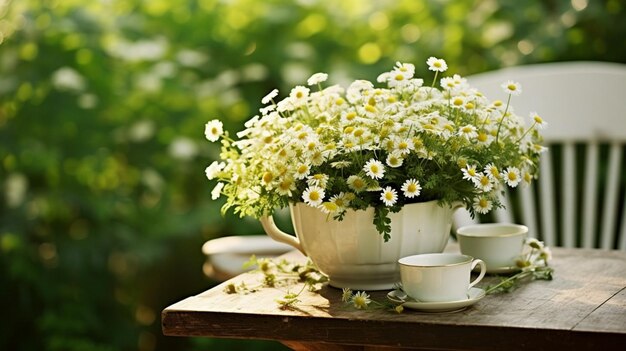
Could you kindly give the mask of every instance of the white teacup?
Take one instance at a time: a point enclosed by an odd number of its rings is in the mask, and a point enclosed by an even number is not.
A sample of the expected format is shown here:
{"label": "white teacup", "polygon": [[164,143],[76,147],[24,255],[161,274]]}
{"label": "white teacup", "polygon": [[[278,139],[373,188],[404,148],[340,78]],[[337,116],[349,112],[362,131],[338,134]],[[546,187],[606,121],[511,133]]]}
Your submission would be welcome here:
{"label": "white teacup", "polygon": [[[468,296],[468,290],[480,281],[485,275],[486,267],[483,261],[466,255],[450,253],[433,253],[409,256],[399,259],[401,280],[404,291],[411,297],[419,301],[428,302],[441,302],[466,300]],[[480,264],[480,275],[470,283],[471,270]]]}
{"label": "white teacup", "polygon": [[466,226],[462,227],[457,230],[457,239],[459,243],[461,253],[474,257],[479,258],[486,263],[488,272],[516,266],[516,261],[522,253],[524,241],[528,233],[528,229],[525,225],[498,223],[491,223],[489,224],[479,224]]}

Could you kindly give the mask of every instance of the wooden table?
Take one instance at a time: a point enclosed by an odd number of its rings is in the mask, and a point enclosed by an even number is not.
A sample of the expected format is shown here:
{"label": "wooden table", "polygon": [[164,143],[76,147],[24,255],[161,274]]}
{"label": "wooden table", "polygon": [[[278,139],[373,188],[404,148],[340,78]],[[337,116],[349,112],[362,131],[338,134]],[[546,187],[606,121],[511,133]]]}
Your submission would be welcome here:
{"label": "wooden table", "polygon": [[[534,281],[521,285],[515,292],[488,295],[474,305],[460,312],[443,314],[423,313],[407,309],[400,314],[387,310],[357,310],[346,306],[341,300],[341,290],[327,286],[317,293],[304,292],[294,310],[281,310],[275,300],[284,297],[285,289],[266,288],[251,294],[226,294],[223,290],[226,283],[246,281],[250,284],[258,283],[260,273],[246,273],[200,294],[183,300],[168,307],[162,313],[162,328],[165,335],[278,340],[296,350],[391,350],[411,348],[417,349],[460,350],[515,350],[519,349],[626,350],[626,252],[583,249],[554,248],[551,266],[555,268],[554,281]],[[384,301],[387,291],[369,293],[377,301]],[[291,260],[304,260],[301,254],[295,252],[288,254]],[[290,289],[297,292],[300,287],[296,286]],[[488,279],[477,286],[490,283]]]}

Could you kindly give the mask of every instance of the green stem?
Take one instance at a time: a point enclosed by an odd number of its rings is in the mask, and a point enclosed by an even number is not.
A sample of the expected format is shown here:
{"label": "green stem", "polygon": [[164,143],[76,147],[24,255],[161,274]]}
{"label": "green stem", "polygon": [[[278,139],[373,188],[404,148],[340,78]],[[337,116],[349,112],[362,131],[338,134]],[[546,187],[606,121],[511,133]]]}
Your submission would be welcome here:
{"label": "green stem", "polygon": [[509,94],[507,101],[507,104],[501,120],[499,124],[498,129],[496,134],[496,138],[495,142],[497,146],[498,145],[499,135],[502,125],[507,115],[508,110],[510,105],[511,96],[513,95]]}
{"label": "green stem", "polygon": [[516,274],[502,281],[498,284],[486,290],[486,294],[489,294],[496,290],[502,286],[508,283],[522,278],[529,275],[530,274],[532,274],[532,271],[523,271],[521,272]]}
{"label": "green stem", "polygon": [[435,71],[435,75],[432,83],[431,88],[434,88],[434,86],[437,80],[438,72],[439,71]]}

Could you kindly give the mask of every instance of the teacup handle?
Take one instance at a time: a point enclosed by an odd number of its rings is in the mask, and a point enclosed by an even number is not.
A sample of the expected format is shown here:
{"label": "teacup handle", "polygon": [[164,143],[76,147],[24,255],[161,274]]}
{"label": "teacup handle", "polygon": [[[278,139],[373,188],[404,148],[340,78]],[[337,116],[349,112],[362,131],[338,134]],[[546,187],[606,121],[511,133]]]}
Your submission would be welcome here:
{"label": "teacup handle", "polygon": [[259,219],[264,230],[268,236],[277,241],[290,245],[302,252],[306,257],[306,253],[303,248],[298,238],[294,236],[288,234],[280,230],[276,225],[274,221],[272,215],[268,216],[264,216]]}
{"label": "teacup handle", "polygon": [[478,259],[474,259],[471,264],[470,271],[471,271],[477,266],[475,265],[480,265],[480,271],[479,276],[475,279],[469,284],[469,288],[471,288],[475,285],[482,280],[486,272],[486,265],[482,260]]}

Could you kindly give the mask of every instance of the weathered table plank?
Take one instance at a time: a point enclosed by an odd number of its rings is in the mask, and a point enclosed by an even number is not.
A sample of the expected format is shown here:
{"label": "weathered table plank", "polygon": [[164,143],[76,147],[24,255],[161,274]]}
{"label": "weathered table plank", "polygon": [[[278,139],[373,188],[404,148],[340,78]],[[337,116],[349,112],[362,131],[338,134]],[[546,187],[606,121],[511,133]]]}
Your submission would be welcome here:
{"label": "weathered table plank", "polygon": [[[345,306],[341,301],[341,290],[326,286],[318,293],[303,292],[295,310],[281,310],[275,301],[286,294],[286,289],[266,289],[245,295],[223,293],[224,284],[244,281],[251,286],[260,280],[260,274],[246,273],[212,289],[174,304],[163,311],[162,327],[165,335],[271,339],[281,340],[294,349],[332,349],[355,350],[387,350],[391,347],[429,348],[434,349],[500,350],[507,347],[520,348],[570,347],[574,349],[595,349],[626,344],[626,252],[554,248],[552,265],[555,269],[554,280],[533,282],[522,286],[513,293],[490,295],[462,312],[445,314],[420,313],[406,309],[402,314],[380,310],[359,311]],[[370,292],[371,297],[384,302],[386,292]],[[304,260],[300,254],[291,253],[290,260]],[[496,278],[492,278],[480,283],[484,286]],[[291,291],[299,291],[301,286],[292,286]]]}

